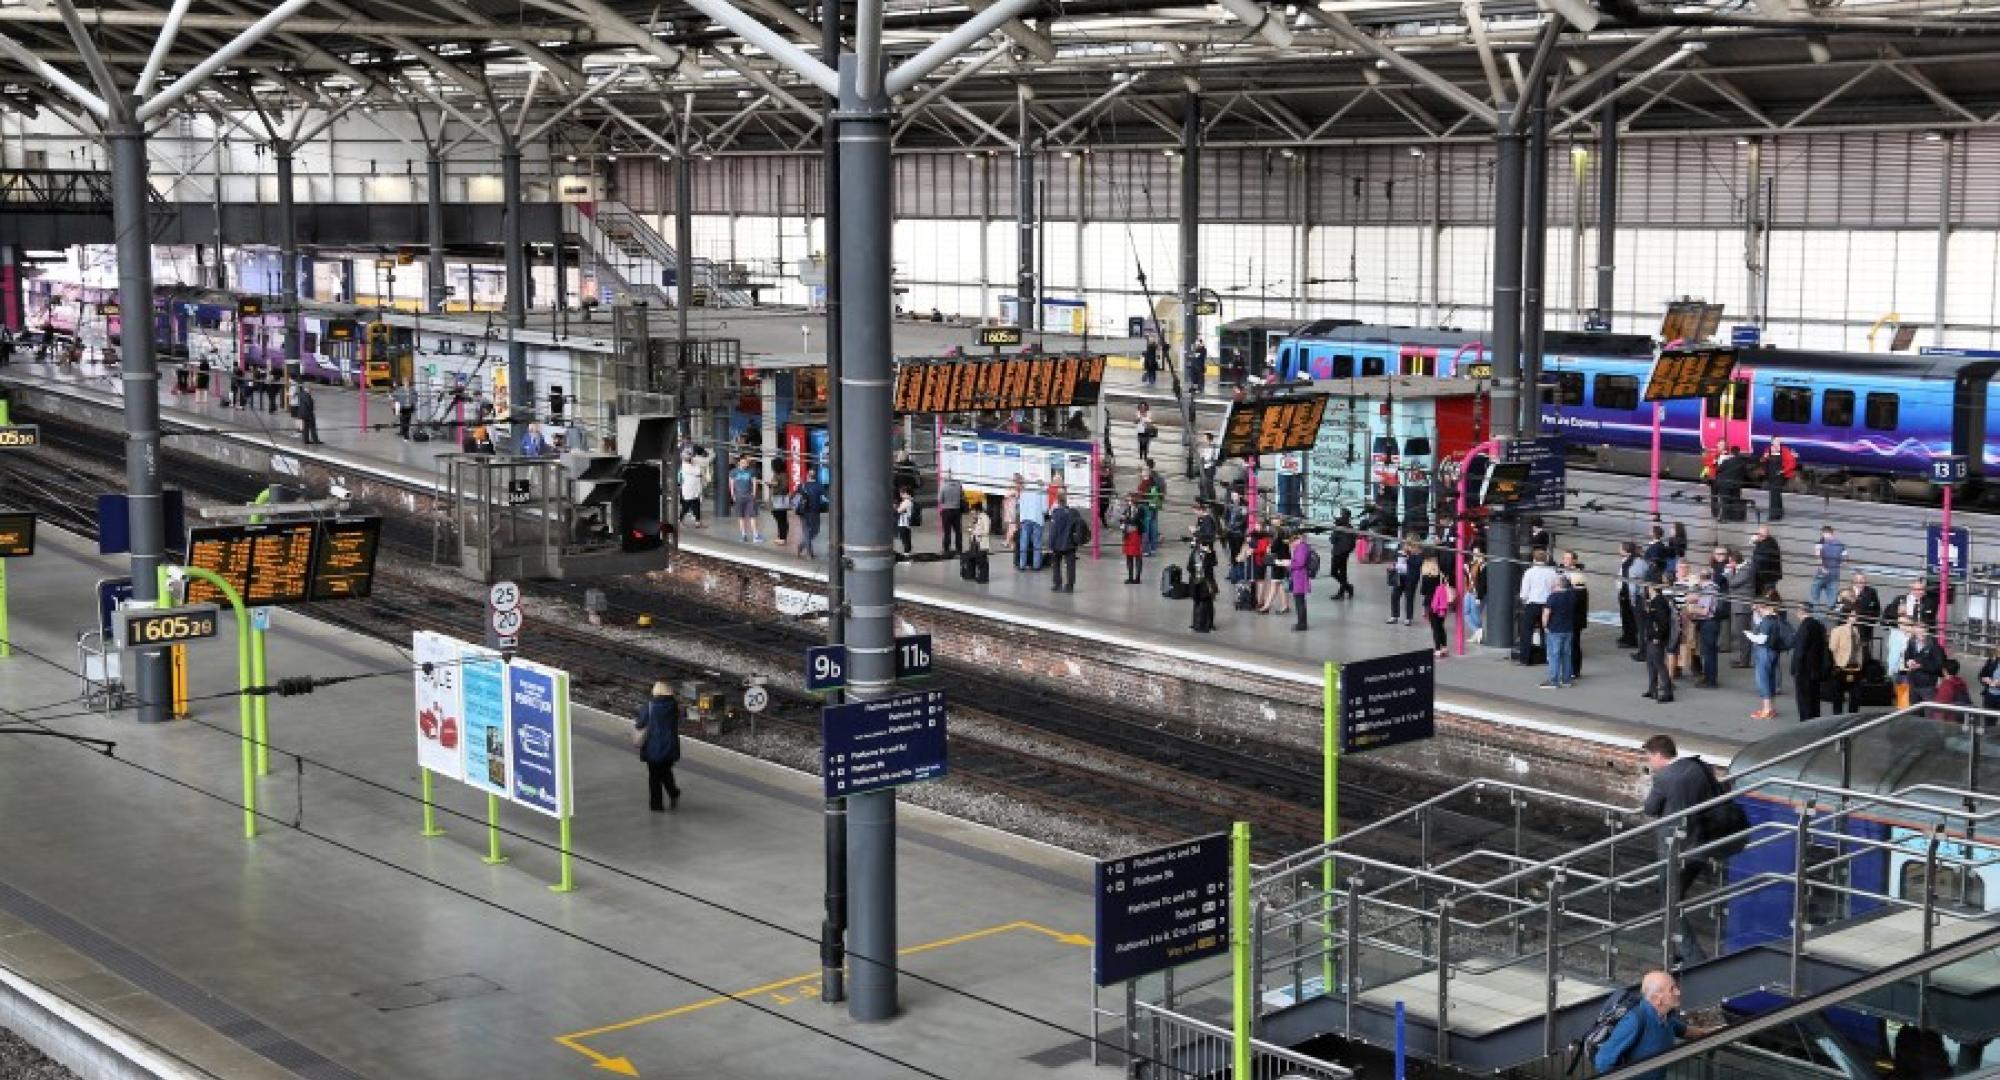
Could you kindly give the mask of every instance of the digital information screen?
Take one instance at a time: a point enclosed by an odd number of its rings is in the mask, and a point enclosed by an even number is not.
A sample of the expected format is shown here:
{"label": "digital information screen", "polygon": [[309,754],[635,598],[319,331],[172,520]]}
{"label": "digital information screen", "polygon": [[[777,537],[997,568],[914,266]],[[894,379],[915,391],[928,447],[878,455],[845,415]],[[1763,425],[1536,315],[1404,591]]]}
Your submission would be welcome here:
{"label": "digital information screen", "polygon": [[1739,356],[1734,349],[1663,352],[1655,363],[1644,393],[1644,401],[1651,402],[1706,397],[1723,392],[1730,383]]}
{"label": "digital information screen", "polygon": [[315,601],[361,598],[370,596],[381,527],[380,517],[328,520],[321,528],[312,563],[311,598]]}
{"label": "digital information screen", "polygon": [[[246,606],[266,606],[367,596],[370,592],[380,529],[380,517],[315,522],[197,527],[189,532],[188,565],[213,571],[236,589]],[[189,603],[226,601],[218,589],[204,580],[189,579],[186,598]]]}
{"label": "digital information screen", "polygon": [[982,360],[904,361],[897,371],[894,398],[896,415],[912,415],[1094,405],[1098,400],[1107,359],[1101,355],[1084,356],[1045,356]]}
{"label": "digital information screen", "polygon": [[1330,399],[1327,394],[1233,402],[1225,419],[1220,451],[1222,457],[1248,457],[1252,455],[1310,450],[1314,445]]}
{"label": "digital information screen", "polygon": [[1024,340],[1024,331],[1021,327],[996,326],[978,328],[977,343],[982,346],[994,347],[1015,346],[1022,344]]}
{"label": "digital information screen", "polygon": [[33,556],[36,534],[37,515],[31,512],[10,512],[0,512],[0,558],[16,558]]}

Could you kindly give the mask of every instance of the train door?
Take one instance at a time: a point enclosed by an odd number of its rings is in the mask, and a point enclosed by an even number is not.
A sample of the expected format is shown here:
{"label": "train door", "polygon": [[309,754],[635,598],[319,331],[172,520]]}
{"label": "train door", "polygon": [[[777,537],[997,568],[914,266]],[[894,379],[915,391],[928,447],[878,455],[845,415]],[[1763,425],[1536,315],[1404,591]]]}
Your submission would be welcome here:
{"label": "train door", "polygon": [[1703,399],[1701,421],[1701,443],[1704,451],[1724,444],[1742,450],[1750,447],[1751,428],[1752,378],[1745,371],[1721,393]]}
{"label": "train door", "polygon": [[1974,479],[1984,478],[1992,469],[1988,459],[1994,445],[1991,439],[1990,383],[2000,369],[2000,363],[1985,361],[1965,363],[1955,372],[1952,427],[1952,453],[1966,457],[1969,476]]}
{"label": "train door", "polygon": [[1436,376],[1438,350],[1434,348],[1408,348],[1403,351],[1400,358],[1400,371],[1404,375]]}

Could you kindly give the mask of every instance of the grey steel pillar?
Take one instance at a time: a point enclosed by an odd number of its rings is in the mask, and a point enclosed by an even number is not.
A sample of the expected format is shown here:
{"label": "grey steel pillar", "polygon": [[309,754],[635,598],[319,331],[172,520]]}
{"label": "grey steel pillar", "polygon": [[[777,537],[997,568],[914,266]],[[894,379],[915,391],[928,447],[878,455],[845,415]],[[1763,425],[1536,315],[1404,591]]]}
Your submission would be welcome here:
{"label": "grey steel pillar", "polygon": [[[1190,90],[1186,93],[1183,113],[1181,199],[1179,230],[1181,263],[1182,353],[1179,363],[1184,376],[1188,370],[1188,362],[1200,340],[1200,320],[1195,308],[1201,294],[1199,268],[1201,94]],[[1192,479],[1197,475],[1194,386],[1191,382],[1184,386],[1180,399],[1183,424],[1182,439],[1185,477]]]}
{"label": "grey steel pillar", "polygon": [[287,139],[275,139],[273,143],[276,163],[280,228],[281,265],[280,270],[280,305],[284,317],[285,357],[287,372],[297,373],[303,370],[302,330],[298,307],[299,303],[297,231],[294,192],[294,145]]}
{"label": "grey steel pillar", "polygon": [[[126,318],[121,333],[120,361],[127,444],[126,463],[130,534],[130,566],[135,600],[144,603],[159,601],[157,570],[163,564],[165,541],[158,462],[160,446],[159,380],[152,318]],[[113,217],[119,275],[121,311],[150,313],[153,303],[145,129],[133,116],[136,100],[117,106],[108,133],[111,153]],[[170,685],[164,648],[136,649],[134,686],[139,700],[138,717],[142,723],[169,720]]]}
{"label": "grey steel pillar", "polygon": [[1024,330],[1037,331],[1042,328],[1040,284],[1036,273],[1039,226],[1033,123],[1030,105],[1033,95],[1031,88],[1023,82],[1018,92],[1017,203],[1017,322]]}
{"label": "grey steel pillar", "polygon": [[1947,289],[1949,270],[1949,243],[1953,227],[1952,206],[1956,139],[1949,133],[1943,135],[1939,223],[1938,228],[1933,344],[1939,346],[1945,345]]}
{"label": "grey steel pillar", "polygon": [[1762,139],[1754,136],[1749,139],[1746,151],[1744,258],[1746,269],[1746,310],[1753,319],[1765,308],[1764,298],[1768,287],[1766,270],[1762,260],[1763,245],[1761,235],[1763,224],[1761,197],[1763,192]]}
{"label": "grey steel pillar", "polygon": [[[892,319],[890,102],[878,86],[866,101],[856,83],[855,57],[841,56],[839,128],[840,211],[842,218],[841,404],[844,424],[835,493],[845,520],[848,692],[853,700],[885,698],[894,692],[894,557],[891,547]],[[892,790],[848,797],[850,1017],[864,1021],[886,1020],[897,1011],[895,796]]]}
{"label": "grey steel pillar", "polygon": [[[847,799],[827,799],[824,805],[824,914],[821,937],[822,999],[829,1003],[845,1002],[845,938],[847,926]],[[838,100],[829,97],[822,130],[822,162],[826,312],[825,348],[830,386],[840,387],[843,374],[842,351],[841,229],[838,124]],[[844,515],[837,499],[828,520],[828,643],[844,644],[846,631],[845,608]],[[821,0],[822,57],[837,57],[841,52],[839,0]],[[842,393],[828,394],[829,453],[838,469],[843,432]],[[811,460],[809,439],[806,469],[816,470],[819,463]],[[828,701],[838,704],[843,698],[837,690]]]}
{"label": "grey steel pillar", "polygon": [[692,244],[692,183],[691,172],[693,165],[689,135],[691,115],[684,115],[678,127],[677,139],[678,153],[675,180],[676,213],[675,218],[676,289],[677,328],[681,348],[685,356],[689,337],[689,311],[694,295]]}
{"label": "grey steel pillar", "polygon": [[518,446],[531,417],[533,399],[528,386],[525,344],[519,333],[526,325],[526,280],[528,272],[521,219],[523,212],[521,181],[522,152],[519,145],[509,134],[503,142],[501,152],[503,175],[503,251],[505,282],[504,316],[508,330],[508,390],[509,428],[513,446]]}
{"label": "grey steel pillar", "polygon": [[568,298],[566,278],[567,268],[564,238],[560,228],[551,247],[551,261],[554,280],[554,290],[553,305],[557,313],[557,322],[560,327],[568,304]]}
{"label": "grey steel pillar", "polygon": [[[1494,438],[1513,439],[1521,434],[1519,426],[1522,391],[1520,339],[1524,168],[1523,139],[1513,107],[1501,106],[1497,138],[1492,326],[1493,402],[1491,427]],[[1515,637],[1515,611],[1520,573],[1514,521],[1508,512],[1494,514],[1488,528],[1489,582],[1486,644],[1497,647],[1512,647]]]}
{"label": "grey steel pillar", "polygon": [[1519,431],[1530,439],[1539,432],[1540,410],[1539,394],[1531,388],[1539,386],[1542,363],[1546,300],[1547,204],[1548,200],[1547,83],[1530,89],[1529,137],[1527,151],[1524,226],[1521,382],[1530,391],[1521,396]]}
{"label": "grey steel pillar", "polygon": [[213,198],[214,224],[214,288],[225,291],[228,287],[228,277],[224,255],[224,177],[228,143],[226,137],[218,140],[214,155]]}
{"label": "grey steel pillar", "polygon": [[426,208],[428,309],[432,314],[444,313],[449,293],[445,259],[443,194],[444,180],[444,163],[440,156],[431,156],[427,161],[427,203]]}
{"label": "grey steel pillar", "polygon": [[0,326],[17,333],[26,328],[24,301],[25,280],[22,275],[21,256],[22,248],[12,245],[0,246]]}
{"label": "grey steel pillar", "polygon": [[1612,318],[1614,302],[1619,140],[1616,92],[1617,84],[1615,79],[1606,90],[1606,99],[1599,111],[1599,137],[1596,289],[1598,310],[1607,322]]}

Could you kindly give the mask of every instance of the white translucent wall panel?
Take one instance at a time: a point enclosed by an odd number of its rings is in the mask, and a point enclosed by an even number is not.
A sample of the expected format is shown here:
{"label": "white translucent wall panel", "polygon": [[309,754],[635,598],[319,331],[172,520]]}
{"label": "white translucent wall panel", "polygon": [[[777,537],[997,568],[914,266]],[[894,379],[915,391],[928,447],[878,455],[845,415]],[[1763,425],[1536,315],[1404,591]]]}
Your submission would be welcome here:
{"label": "white translucent wall panel", "polygon": [[1993,328],[2000,305],[1996,303],[1996,281],[2000,281],[2000,274],[1996,274],[1996,261],[2000,261],[2000,239],[1992,231],[1957,231],[1950,238],[1946,302],[1947,323],[1983,327],[1979,330],[1954,330],[1947,334],[1947,342],[1967,347],[1991,348],[1995,339]]}
{"label": "white translucent wall panel", "polygon": [[1074,297],[1083,285],[1077,278],[1078,252],[1078,230],[1075,222],[1045,221],[1042,226],[1041,259],[1044,292],[1051,296]]}
{"label": "white translucent wall panel", "polygon": [[1938,237],[1935,231],[1900,231],[1893,234],[1895,242],[1893,290],[1889,298],[1890,305],[1903,316],[1903,321],[1909,323],[1931,323],[1935,321],[1936,309]]}
{"label": "white translucent wall panel", "polygon": [[727,260],[732,249],[731,222],[727,216],[698,214],[692,216],[690,224],[694,257],[715,260]]}

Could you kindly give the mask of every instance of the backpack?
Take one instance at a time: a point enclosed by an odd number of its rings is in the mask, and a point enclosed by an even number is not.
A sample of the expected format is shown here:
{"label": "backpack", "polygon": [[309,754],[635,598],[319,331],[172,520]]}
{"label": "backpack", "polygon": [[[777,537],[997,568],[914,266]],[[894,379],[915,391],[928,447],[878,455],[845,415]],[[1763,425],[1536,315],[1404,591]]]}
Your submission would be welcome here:
{"label": "backpack", "polygon": [[1797,629],[1787,620],[1780,618],[1777,622],[1776,640],[1774,644],[1779,652],[1789,651],[1795,648],[1797,643]]}
{"label": "backpack", "polygon": [[1321,567],[1320,556],[1316,548],[1306,546],[1304,560],[1307,577],[1311,580],[1318,577]]}
{"label": "backpack", "polygon": [[1160,583],[1161,596],[1168,599],[1187,599],[1191,592],[1185,580],[1183,568],[1177,564],[1170,564],[1163,568]]}
{"label": "backpack", "polygon": [[[1601,1006],[1591,1026],[1580,1040],[1572,1045],[1565,1073],[1574,1075],[1583,1062],[1590,1061],[1594,1064],[1597,1053],[1618,1026],[1632,1011],[1644,1002],[1636,988],[1624,988],[1612,992]],[[1613,1069],[1620,1068],[1629,1063],[1630,1049],[1611,1065]]]}
{"label": "backpack", "polygon": [[[1709,853],[1708,857],[1720,864],[1744,850],[1749,840],[1750,823],[1746,813],[1736,800],[1732,799],[1703,811],[1696,822],[1698,835],[1692,838],[1694,843],[1705,844],[1725,840],[1729,842]],[[1719,779],[1710,765],[1703,764],[1709,783],[1704,801],[1728,794],[1731,786]]]}
{"label": "backpack", "polygon": [[1080,548],[1085,546],[1089,543],[1091,536],[1091,530],[1083,515],[1077,514],[1072,520],[1070,532],[1070,543],[1073,548]]}

